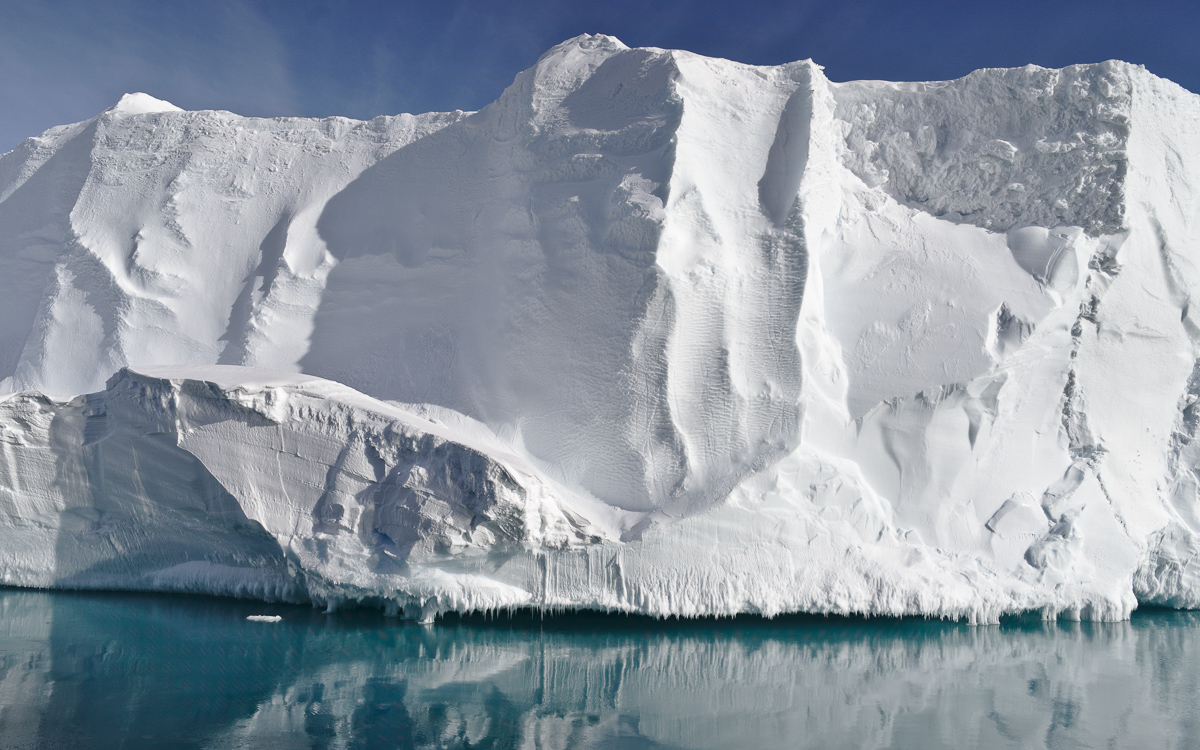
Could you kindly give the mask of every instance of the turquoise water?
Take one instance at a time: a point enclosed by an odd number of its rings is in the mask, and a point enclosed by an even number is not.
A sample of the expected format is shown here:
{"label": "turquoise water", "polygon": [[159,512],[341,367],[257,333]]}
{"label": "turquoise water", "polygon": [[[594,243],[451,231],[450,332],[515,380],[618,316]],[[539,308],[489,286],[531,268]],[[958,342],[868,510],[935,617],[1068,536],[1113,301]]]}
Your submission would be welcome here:
{"label": "turquoise water", "polygon": [[[143,595],[47,593],[0,589],[0,748],[731,748],[992,748],[1200,748],[1200,613],[1138,612],[1132,622],[1112,624],[1018,622],[979,628],[941,622],[797,618],[680,622],[606,616],[466,618],[422,626],[363,611],[326,614],[309,609],[220,599]],[[249,622],[251,614],[281,614],[279,623]]]}

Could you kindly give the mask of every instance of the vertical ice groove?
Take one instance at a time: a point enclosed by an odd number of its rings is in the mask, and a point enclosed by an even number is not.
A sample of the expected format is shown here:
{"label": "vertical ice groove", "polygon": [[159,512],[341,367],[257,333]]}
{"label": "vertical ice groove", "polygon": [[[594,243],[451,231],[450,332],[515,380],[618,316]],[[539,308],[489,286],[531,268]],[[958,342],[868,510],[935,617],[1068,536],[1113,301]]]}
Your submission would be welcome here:
{"label": "vertical ice groove", "polygon": [[[800,418],[801,363],[797,333],[808,268],[808,252],[799,200],[809,147],[813,91],[811,64],[799,63],[765,74],[748,67],[717,68],[707,61],[683,55],[678,85],[683,101],[665,228],[657,260],[674,288],[680,323],[673,334],[668,355],[672,409],[688,450],[690,477],[684,493],[669,504],[675,513],[685,512],[690,503],[699,508],[724,496],[748,472],[761,470],[795,446]],[[712,138],[729,127],[745,134],[736,157],[714,158]],[[692,404],[708,404],[697,413]]]}
{"label": "vertical ice groove", "polygon": [[[802,79],[798,88],[792,93],[782,111],[763,175],[758,184],[760,203],[777,228],[785,223],[795,207],[795,203],[808,158],[813,109],[813,87],[811,81]],[[801,68],[807,74],[804,78],[812,77],[812,68]]]}
{"label": "vertical ice groove", "polygon": [[270,294],[284,260],[288,231],[293,216],[284,213],[260,243],[256,267],[245,277],[242,290],[231,306],[228,322],[224,332],[217,340],[226,342],[217,360],[218,364],[247,365],[255,312],[261,310],[264,302]]}

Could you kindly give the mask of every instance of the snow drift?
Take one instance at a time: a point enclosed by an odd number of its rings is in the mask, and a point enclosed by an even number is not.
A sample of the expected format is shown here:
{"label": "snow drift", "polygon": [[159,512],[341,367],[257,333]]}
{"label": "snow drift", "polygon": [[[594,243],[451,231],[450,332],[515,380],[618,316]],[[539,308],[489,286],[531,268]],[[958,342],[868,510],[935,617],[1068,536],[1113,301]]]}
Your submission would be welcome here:
{"label": "snow drift", "polygon": [[438,611],[512,606],[583,607],[687,615],[800,610],[938,615],[988,621],[1018,610],[1099,619],[1125,618],[1136,605],[1200,606],[1200,331],[1190,309],[1200,284],[1200,97],[1126,63],[984,71],[940,83],[830,82],[811,61],[761,68],[585,35],[554,48],[483,111],[355,120],[246,119],[222,112],[186,112],[139,93],[85,123],[53,129],[0,158],[0,386],[0,580],[14,585],[191,590],[320,602],[371,601],[427,618]]}

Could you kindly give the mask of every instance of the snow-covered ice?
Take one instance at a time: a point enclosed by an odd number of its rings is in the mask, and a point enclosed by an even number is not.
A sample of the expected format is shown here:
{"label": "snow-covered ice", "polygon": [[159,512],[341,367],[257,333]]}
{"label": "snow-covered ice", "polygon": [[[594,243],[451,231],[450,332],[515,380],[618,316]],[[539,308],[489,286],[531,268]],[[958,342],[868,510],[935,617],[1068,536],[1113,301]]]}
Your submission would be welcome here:
{"label": "snow-covered ice", "polygon": [[247,119],[224,112],[186,112],[144,94],[129,95],[91,121],[51,129],[0,158],[0,582],[25,586],[195,591],[324,604],[367,602],[426,619],[441,611],[526,606],[691,615],[800,610],[946,616],[987,623],[1010,611],[1116,620],[1141,604],[1200,607],[1200,330],[1190,304],[1200,292],[1200,97],[1127,63],[979,71],[953,82],[830,82],[811,61],[764,68],[584,35],[555,47],[484,110],[358,120]]}

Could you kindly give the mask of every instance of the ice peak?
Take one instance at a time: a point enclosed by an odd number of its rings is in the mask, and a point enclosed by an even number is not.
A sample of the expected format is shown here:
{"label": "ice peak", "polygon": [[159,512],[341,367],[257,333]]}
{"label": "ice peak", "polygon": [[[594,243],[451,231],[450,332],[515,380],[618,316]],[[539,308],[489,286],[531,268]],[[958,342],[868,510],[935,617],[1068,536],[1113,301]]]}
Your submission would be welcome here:
{"label": "ice peak", "polygon": [[515,88],[505,97],[509,104],[519,102],[532,103],[532,113],[551,113],[556,112],[563,99],[582,85],[610,58],[631,53],[631,49],[615,38],[601,34],[583,34],[556,45],[541,56],[533,67],[519,75],[515,81]]}
{"label": "ice peak", "polygon": [[614,37],[601,34],[583,34],[556,45],[542,55],[533,69],[544,84],[546,79],[581,80],[607,59],[618,53],[625,52],[631,49]]}
{"label": "ice peak", "polygon": [[111,107],[104,111],[115,115],[135,115],[162,112],[178,112],[184,110],[166,101],[156,98],[144,93],[138,92],[125,94]]}
{"label": "ice peak", "polygon": [[542,57],[543,59],[570,50],[614,52],[629,49],[625,44],[615,37],[603,34],[588,34],[584,33],[560,43],[545,53]]}

